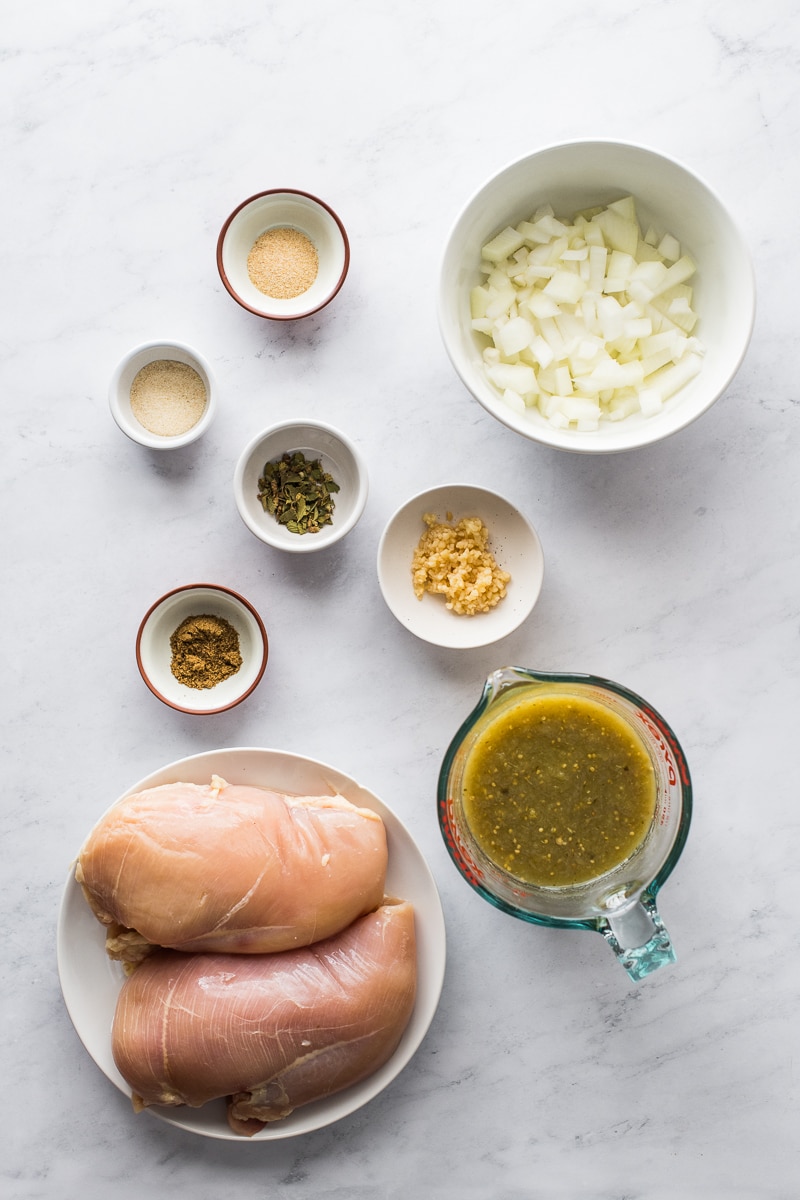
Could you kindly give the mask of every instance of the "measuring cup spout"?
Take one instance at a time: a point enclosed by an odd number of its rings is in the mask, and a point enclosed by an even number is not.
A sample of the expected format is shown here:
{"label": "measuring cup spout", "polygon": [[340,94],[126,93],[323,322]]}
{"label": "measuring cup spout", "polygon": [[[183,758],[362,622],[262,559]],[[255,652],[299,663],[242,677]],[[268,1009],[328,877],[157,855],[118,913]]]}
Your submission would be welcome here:
{"label": "measuring cup spout", "polygon": [[482,699],[489,704],[511,689],[523,686],[530,687],[532,683],[540,682],[545,677],[528,669],[514,666],[508,666],[494,671],[487,677],[484,686]]}
{"label": "measuring cup spout", "polygon": [[676,956],[668,933],[657,911],[655,899],[644,895],[641,900],[624,911],[608,917],[600,925],[600,930],[632,980],[639,981],[661,967],[676,961]]}

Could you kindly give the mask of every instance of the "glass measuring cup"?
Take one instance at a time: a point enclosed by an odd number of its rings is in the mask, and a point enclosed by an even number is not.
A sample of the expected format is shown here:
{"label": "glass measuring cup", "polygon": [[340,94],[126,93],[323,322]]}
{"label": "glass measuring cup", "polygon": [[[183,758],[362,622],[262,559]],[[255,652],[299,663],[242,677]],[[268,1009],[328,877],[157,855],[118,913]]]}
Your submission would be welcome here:
{"label": "glass measuring cup", "polygon": [[[533,923],[558,928],[600,931],[632,979],[639,980],[676,958],[673,945],[656,908],[656,894],[675,866],[685,843],[691,819],[692,793],[688,766],[676,737],[662,717],[641,698],[616,683],[588,675],[538,672],[518,667],[506,667],[488,676],[478,705],[458,730],[444,757],[438,782],[438,816],[445,844],[459,872],[482,897],[506,913]],[[638,736],[651,759],[656,781],[656,803],[649,829],[641,842],[623,862],[588,882],[550,888],[524,882],[498,866],[484,851],[473,834],[465,815],[463,783],[467,761],[480,736],[500,714],[535,696],[573,696],[592,701],[620,717]]]}

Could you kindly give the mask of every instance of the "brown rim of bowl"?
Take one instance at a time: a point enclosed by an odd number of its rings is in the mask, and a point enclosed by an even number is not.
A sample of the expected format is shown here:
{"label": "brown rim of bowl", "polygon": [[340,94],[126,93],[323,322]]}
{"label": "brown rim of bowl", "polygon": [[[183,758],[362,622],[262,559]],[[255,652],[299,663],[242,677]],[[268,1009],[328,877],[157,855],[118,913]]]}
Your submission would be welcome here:
{"label": "brown rim of bowl", "polygon": [[[219,275],[227,291],[238,304],[251,313],[263,319],[279,321],[288,321],[301,319],[321,310],[329,304],[338,293],[342,286],[349,270],[350,254],[349,240],[343,224],[336,212],[326,203],[316,196],[303,190],[288,188],[272,188],[252,195],[239,204],[230,214],[224,222],[217,241],[216,259]],[[222,258],[223,243],[229,226],[239,212],[254,201],[266,196],[278,194],[305,197],[327,211],[337,224],[343,240],[344,248],[344,262],[341,274],[335,286],[322,302],[309,309],[294,314],[276,314],[263,312],[251,306],[239,296],[232,286],[223,267]]]}
{"label": "brown rim of bowl", "polygon": [[[242,702],[254,691],[264,674],[268,660],[269,650],[268,638],[264,624],[259,614],[253,606],[245,597],[233,590],[221,585],[201,582],[174,588],[164,594],[152,604],[143,617],[137,633],[136,644],[136,658],[139,671],[143,680],[153,695],[173,710],[192,715],[211,715],[232,709]],[[141,655],[141,641],[144,628],[152,613],[171,596],[201,588],[223,593],[233,598],[244,606],[250,613],[258,625],[263,642],[263,651],[261,664],[257,675],[248,689],[241,695],[229,703],[215,708],[202,709],[190,708],[175,703],[167,698],[153,685],[146,672]]]}

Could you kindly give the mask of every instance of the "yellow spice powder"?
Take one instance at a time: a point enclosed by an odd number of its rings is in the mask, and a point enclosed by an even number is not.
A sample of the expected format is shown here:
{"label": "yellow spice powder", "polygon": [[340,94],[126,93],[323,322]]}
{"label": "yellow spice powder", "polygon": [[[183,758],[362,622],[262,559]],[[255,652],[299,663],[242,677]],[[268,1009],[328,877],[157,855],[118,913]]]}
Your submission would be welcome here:
{"label": "yellow spice powder", "polygon": [[317,251],[312,241],[302,231],[289,227],[276,227],[263,232],[253,245],[248,255],[247,266],[250,280],[259,291],[272,298],[283,299],[295,298],[309,289],[317,277],[319,264]]}

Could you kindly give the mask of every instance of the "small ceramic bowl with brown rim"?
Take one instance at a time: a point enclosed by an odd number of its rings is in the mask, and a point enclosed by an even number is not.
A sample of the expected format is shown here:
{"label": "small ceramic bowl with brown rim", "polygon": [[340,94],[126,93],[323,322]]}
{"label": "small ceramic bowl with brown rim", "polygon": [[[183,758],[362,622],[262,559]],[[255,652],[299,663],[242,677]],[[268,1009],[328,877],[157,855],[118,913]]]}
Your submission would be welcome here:
{"label": "small ceramic bowl with brown rim", "polygon": [[205,433],[215,416],[217,407],[217,386],[210,365],[202,355],[188,345],[176,341],[160,340],[137,345],[126,354],[116,367],[109,386],[109,404],[112,416],[123,433],[132,440],[150,449],[176,449],[195,441]]}
{"label": "small ceramic bowl with brown rim", "polygon": [[235,707],[252,693],[264,674],[268,657],[268,639],[262,619],[252,605],[241,595],[225,587],[211,584],[195,584],[175,588],[154,603],[143,617],[136,639],[136,659],[142,678],[152,693],[165,704],[177,711],[192,714],[214,714]]}
{"label": "small ceramic bowl with brown rim", "polygon": [[341,289],[348,271],[350,255],[348,237],[340,218],[325,202],[306,192],[289,189],[271,189],[257,194],[242,202],[225,221],[217,242],[217,265],[222,282],[233,299],[251,313],[271,320],[286,321],[309,316],[326,306]]}

